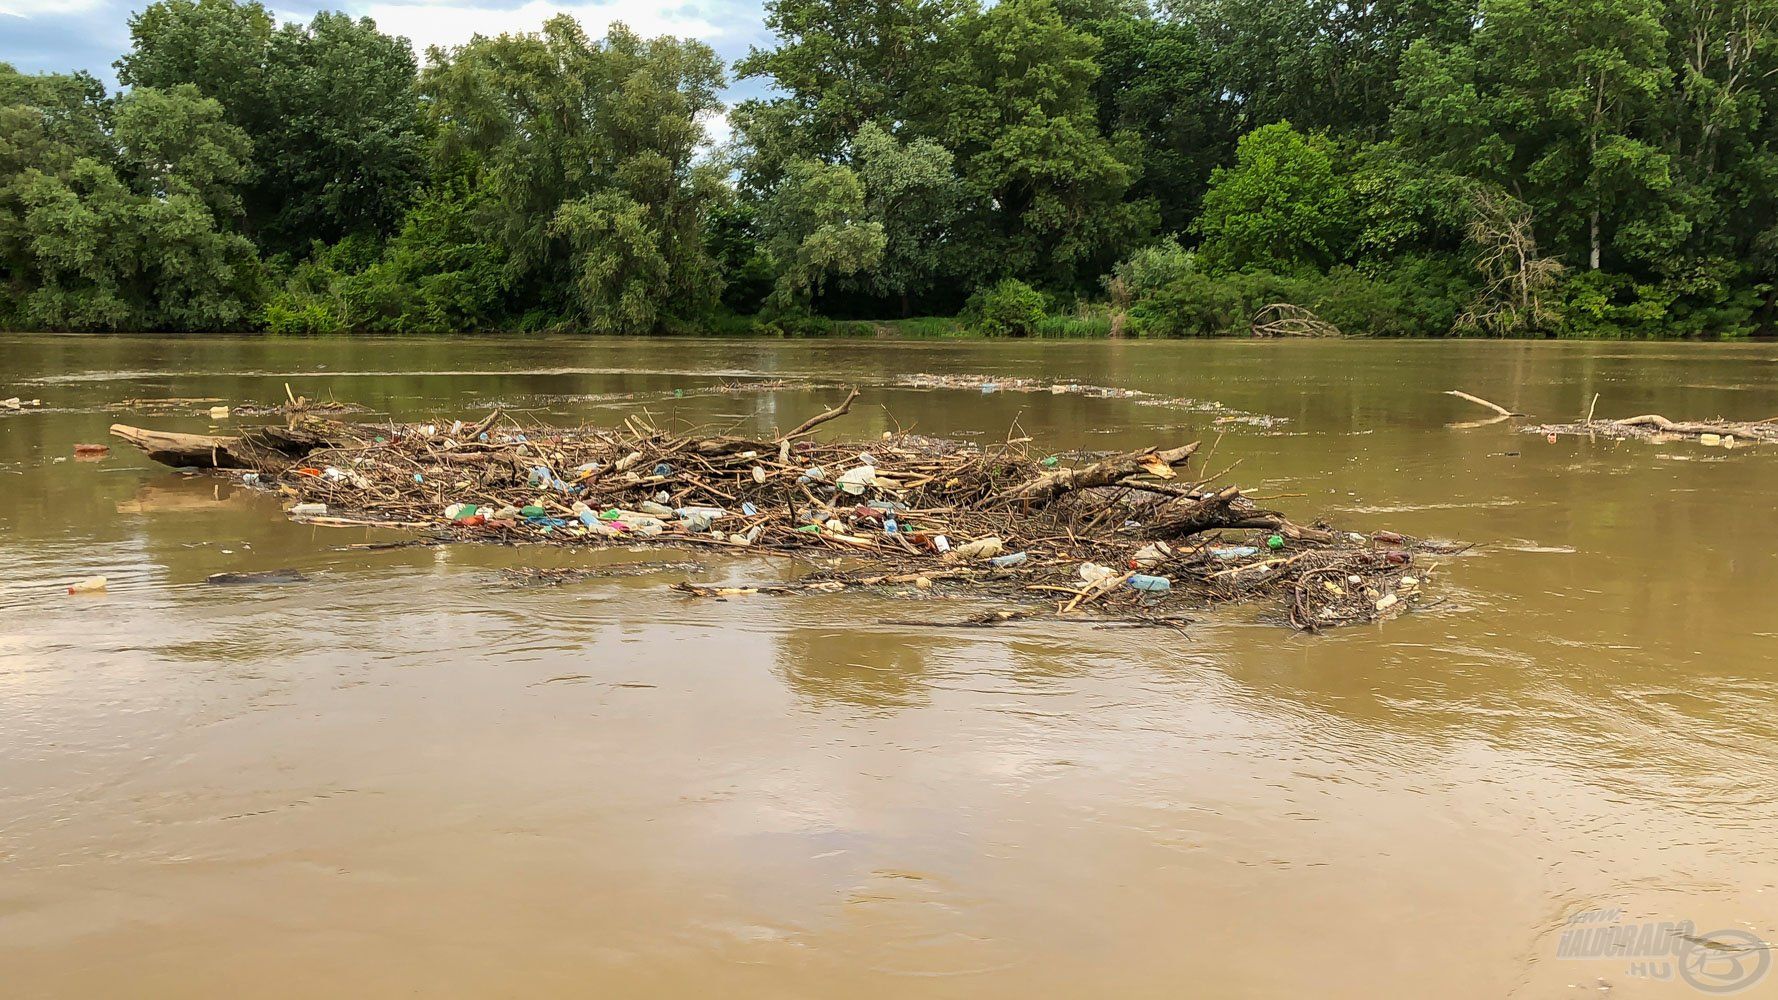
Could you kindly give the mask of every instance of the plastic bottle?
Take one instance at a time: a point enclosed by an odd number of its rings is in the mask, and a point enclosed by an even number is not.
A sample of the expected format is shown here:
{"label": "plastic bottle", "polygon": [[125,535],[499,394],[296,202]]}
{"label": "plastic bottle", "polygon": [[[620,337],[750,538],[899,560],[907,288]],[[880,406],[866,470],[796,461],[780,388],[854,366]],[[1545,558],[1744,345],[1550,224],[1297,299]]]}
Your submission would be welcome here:
{"label": "plastic bottle", "polygon": [[1130,561],[1133,568],[1151,569],[1172,556],[1172,550],[1163,542],[1155,542],[1143,547],[1136,552]]}
{"label": "plastic bottle", "polygon": [[897,521],[892,517],[885,517],[883,524],[885,534],[893,535],[898,533],[899,527]]}
{"label": "plastic bottle", "polygon": [[289,514],[296,517],[325,516],[329,512],[325,503],[300,503],[289,509]]}
{"label": "plastic bottle", "polygon": [[854,496],[861,495],[875,482],[875,471],[873,467],[866,465],[859,465],[842,474],[836,481],[842,490]]}
{"label": "plastic bottle", "polygon": [[69,586],[67,592],[71,594],[99,593],[107,590],[108,580],[103,576],[94,576],[86,579]]}
{"label": "plastic bottle", "polygon": [[1155,593],[1166,593],[1171,591],[1171,582],[1169,578],[1157,576],[1136,574],[1129,577],[1129,583],[1132,588],[1141,591]]}
{"label": "plastic bottle", "polygon": [[990,562],[997,567],[1006,568],[1020,565],[1027,561],[1028,553],[1022,551],[992,558]]}
{"label": "plastic bottle", "polygon": [[1259,549],[1253,546],[1228,546],[1230,547],[1213,548],[1209,550],[1211,556],[1220,560],[1232,560],[1249,557],[1258,554]]}

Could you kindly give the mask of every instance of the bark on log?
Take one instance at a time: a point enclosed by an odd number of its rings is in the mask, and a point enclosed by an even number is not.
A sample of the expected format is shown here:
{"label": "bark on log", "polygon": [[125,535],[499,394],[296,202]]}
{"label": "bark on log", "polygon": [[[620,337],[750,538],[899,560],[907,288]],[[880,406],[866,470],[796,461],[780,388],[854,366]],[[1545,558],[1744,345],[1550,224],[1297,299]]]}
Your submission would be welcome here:
{"label": "bark on log", "polygon": [[238,436],[200,435],[158,431],[114,423],[109,433],[126,441],[143,451],[154,461],[176,468],[251,469],[278,471],[315,450],[329,446],[333,442],[325,430],[312,426],[271,426],[249,430]]}
{"label": "bark on log", "polygon": [[1182,499],[1168,505],[1144,527],[1147,537],[1165,540],[1175,540],[1218,529],[1256,529],[1274,531],[1289,539],[1324,543],[1334,540],[1331,532],[1296,525],[1276,512],[1254,509],[1234,485],[1214,493]]}
{"label": "bark on log", "polygon": [[1113,485],[1126,478],[1142,474],[1147,466],[1157,461],[1171,467],[1183,465],[1198,450],[1199,442],[1193,442],[1181,447],[1164,450],[1149,449],[1121,454],[1090,465],[1047,473],[1001,493],[995,500],[1008,505],[1027,504],[1033,508],[1042,507],[1075,490]]}
{"label": "bark on log", "polygon": [[1145,526],[1145,533],[1152,537],[1162,539],[1176,539],[1232,525],[1252,513],[1251,509],[1243,511],[1235,509],[1235,504],[1243,500],[1239,488],[1231,485],[1217,492],[1204,495],[1195,499],[1181,499],[1169,504]]}
{"label": "bark on log", "polygon": [[255,467],[252,463],[235,454],[239,439],[231,436],[198,435],[156,431],[119,424],[110,426],[110,434],[126,441],[144,452],[151,460],[176,468],[246,469]]}

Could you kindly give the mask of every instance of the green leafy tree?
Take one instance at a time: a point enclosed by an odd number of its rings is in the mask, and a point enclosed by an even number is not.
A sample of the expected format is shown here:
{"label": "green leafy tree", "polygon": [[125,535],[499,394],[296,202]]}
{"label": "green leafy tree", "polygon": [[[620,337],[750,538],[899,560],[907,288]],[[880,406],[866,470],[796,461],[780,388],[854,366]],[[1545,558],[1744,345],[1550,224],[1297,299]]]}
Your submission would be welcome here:
{"label": "green leafy tree", "polygon": [[219,218],[233,222],[242,210],[238,187],[246,178],[251,145],[245,133],[227,123],[220,103],[203,97],[194,86],[186,84],[166,90],[143,88],[130,92],[117,102],[112,122],[118,150],[118,168],[136,189],[160,199],[193,197]]}
{"label": "green leafy tree", "polygon": [[[706,44],[669,38],[645,41],[618,24],[602,42],[592,42],[571,18],[558,15],[538,33],[479,38],[450,52],[435,52],[423,82],[439,140],[440,169],[466,173],[485,195],[480,204],[485,223],[502,248],[511,289],[599,328],[635,328],[642,316],[690,315],[713,304],[722,284],[704,244],[704,220],[723,195],[718,168],[697,159],[706,117],[721,109],[722,65]],[[599,246],[606,237],[625,240],[620,251]],[[642,288],[653,289],[646,309],[634,299]]]}
{"label": "green leafy tree", "polygon": [[770,0],[766,6],[766,26],[778,36],[778,45],[770,50],[755,49],[735,67],[739,78],[769,77],[782,96],[742,103],[735,115],[743,136],[759,154],[758,174],[769,184],[792,158],[841,159],[854,136],[868,123],[888,126],[905,120],[941,56],[953,20],[968,6],[961,0]]}
{"label": "green leafy tree", "polygon": [[574,250],[573,283],[582,310],[592,328],[600,332],[648,332],[655,328],[670,294],[670,268],[645,207],[616,192],[605,192],[563,204],[552,224],[552,231],[566,238]]}
{"label": "green leafy tree", "polygon": [[1475,0],[1377,0],[1358,4],[1329,0],[1168,0],[1162,5],[1171,15],[1198,30],[1211,60],[1210,77],[1217,82],[1233,126],[1240,132],[1287,119],[1309,130],[1331,130],[1364,138],[1379,138],[1396,95],[1402,55],[1415,40],[1451,45],[1467,38],[1475,18]]}
{"label": "green leafy tree", "polygon": [[1214,172],[1196,228],[1202,237],[1201,253],[1207,264],[1225,270],[1263,269],[1285,272],[1325,268],[1345,257],[1358,228],[1357,208],[1347,179],[1335,170],[1333,144],[1322,135],[1305,135],[1283,122],[1259,128],[1239,140],[1235,165]]}
{"label": "green leafy tree", "polygon": [[1193,273],[1197,268],[1194,254],[1183,248],[1176,237],[1169,236],[1153,244],[1138,249],[1124,260],[1119,262],[1104,281],[1119,308],[1127,307],[1130,302],[1150,297],[1164,287]]}
{"label": "green leafy tree", "polygon": [[114,103],[99,101],[82,79],[23,78],[8,66],[0,68],[0,206],[0,259],[6,263],[6,281],[0,285],[0,323],[44,329],[227,329],[246,322],[258,289],[258,263],[251,244],[231,229],[238,199],[230,186],[244,174],[245,136],[224,121],[221,106],[187,86],[165,92],[140,87]]}
{"label": "green leafy tree", "polygon": [[1010,274],[1066,285],[1102,271],[1126,241],[1152,228],[1153,205],[1124,199],[1139,170],[1140,151],[1131,144],[1115,144],[1101,133],[1091,91],[1098,75],[1098,39],[1064,21],[1051,0],[1004,0],[963,20],[926,101],[937,122],[937,137],[956,154],[962,175],[980,209],[971,229],[961,234],[981,275]]}
{"label": "green leafy tree", "polygon": [[1451,170],[1522,193],[1553,246],[1583,259],[1591,270],[1602,266],[1612,231],[1623,231],[1631,255],[1646,261],[1672,248],[1683,236],[1685,220],[1666,208],[1662,195],[1672,184],[1669,157],[1640,130],[1672,77],[1666,62],[1667,36],[1655,0],[1487,0],[1473,42],[1439,49],[1420,42],[1410,54],[1395,126],[1409,148]]}
{"label": "green leafy tree", "polygon": [[1092,92],[1103,134],[1120,137],[1140,151],[1140,171],[1128,194],[1131,199],[1154,201],[1162,230],[1177,231],[1187,228],[1197,209],[1211,170],[1231,151],[1236,135],[1229,104],[1222,99],[1220,79],[1213,75],[1212,55],[1194,24],[1160,18],[1143,8],[1132,11],[1117,10],[1083,22],[1083,27],[1101,40],[1097,62],[1101,69]]}
{"label": "green leafy tree", "polygon": [[1042,293],[1021,281],[1008,278],[977,290],[964,306],[963,317],[973,330],[992,336],[1026,336],[1037,332],[1046,315],[1046,300]]}
{"label": "green leafy tree", "polygon": [[116,62],[119,81],[127,87],[168,88],[190,83],[204,96],[217,100],[226,110],[231,123],[255,135],[273,114],[267,97],[266,56],[276,23],[270,11],[260,3],[231,0],[157,0],[129,18],[128,25],[133,49]]}
{"label": "green leafy tree", "polygon": [[353,234],[383,236],[393,232],[427,174],[427,143],[416,85],[417,66],[407,40],[382,34],[371,20],[323,11],[306,26],[285,23],[271,38],[266,57],[265,79],[272,119],[253,134],[259,177],[254,189],[263,243],[274,250],[300,248],[317,239],[331,242]]}
{"label": "green leafy tree", "polygon": [[791,162],[787,176],[772,193],[762,225],[765,245],[778,275],[770,303],[775,309],[792,314],[807,311],[811,298],[821,292],[829,279],[849,277],[873,270],[881,262],[886,241],[882,222],[867,218],[864,186],[849,167],[807,159]]}
{"label": "green leafy tree", "polygon": [[221,104],[229,122],[241,128],[252,142],[251,179],[244,191],[247,228],[268,252],[300,251],[316,240],[331,242],[352,234],[386,235],[399,225],[401,214],[424,178],[426,141],[415,83],[417,66],[406,40],[381,34],[370,20],[323,12],[306,25],[288,23],[275,29],[271,13],[260,3],[231,0],[158,0],[130,19],[133,50],[118,61],[119,79],[127,85],[167,90],[187,84]]}
{"label": "green leafy tree", "polygon": [[874,123],[866,123],[855,137],[856,173],[865,191],[865,215],[880,226],[885,239],[880,262],[869,271],[867,286],[874,294],[897,299],[903,316],[910,315],[912,298],[930,291],[947,268],[950,236],[964,206],[967,191],[953,170],[953,155],[935,140],[921,138],[902,143]]}

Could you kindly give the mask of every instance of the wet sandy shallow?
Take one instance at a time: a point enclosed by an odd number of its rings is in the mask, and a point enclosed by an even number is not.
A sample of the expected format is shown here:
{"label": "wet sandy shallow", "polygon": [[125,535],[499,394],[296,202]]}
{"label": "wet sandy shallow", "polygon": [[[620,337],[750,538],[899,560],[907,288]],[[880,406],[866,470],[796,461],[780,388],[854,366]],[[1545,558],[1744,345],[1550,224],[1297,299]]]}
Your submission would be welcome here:
{"label": "wet sandy shallow", "polygon": [[[1680,920],[1777,939],[1778,699],[1776,453],[1518,436],[1507,426],[1449,430],[1478,413],[1437,391],[1457,386],[1543,418],[1571,418],[1601,392],[1600,412],[1760,418],[1778,413],[1778,348],[1537,344],[997,344],[326,341],[0,338],[0,394],[43,398],[45,411],[0,418],[0,973],[14,996],[942,996],[1495,997],[1704,996],[1648,959],[1560,957],[1568,921],[1594,908],[1621,909],[1616,925]],[[341,552],[377,534],[289,525],[268,499],[120,454],[102,463],[53,462],[118,418],[107,401],[160,395],[273,401],[286,383],[409,418],[504,402],[565,422],[646,407],[658,418],[768,427],[799,420],[829,399],[820,391],[719,394],[718,384],[770,377],[868,386],[847,431],[1005,434],[1014,424],[1056,448],[1107,448],[1215,436],[1214,413],[1135,400],[894,388],[910,371],[1079,380],[1287,418],[1270,428],[1229,424],[1212,462],[1298,514],[1490,543],[1444,568],[1440,607],[1387,625],[1307,638],[1236,613],[1209,616],[1186,636],[1047,625],[953,632],[878,623],[966,608],[851,595],[691,604],[664,590],[683,573],[514,590],[500,568],[649,558],[476,548]],[[264,589],[205,587],[206,574],[291,566],[312,582]],[[754,580],[779,571],[769,561],[708,559],[699,580]],[[82,601],[60,589],[91,572],[111,577],[110,594]],[[203,431],[192,414],[140,422]],[[1778,995],[1777,973],[1746,995]]]}

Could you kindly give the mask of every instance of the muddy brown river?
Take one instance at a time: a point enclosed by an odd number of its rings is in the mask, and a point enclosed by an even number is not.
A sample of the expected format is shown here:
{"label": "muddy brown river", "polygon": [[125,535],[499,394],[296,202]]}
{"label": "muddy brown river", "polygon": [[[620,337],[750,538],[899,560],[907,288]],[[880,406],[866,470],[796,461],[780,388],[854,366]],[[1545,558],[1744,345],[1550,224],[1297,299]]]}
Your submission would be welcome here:
{"label": "muddy brown river", "polygon": [[[1345,342],[1063,343],[49,338],[0,336],[0,393],[44,404],[0,417],[0,987],[6,997],[1516,997],[1778,995],[1768,941],[1778,940],[1778,450],[1531,436],[1509,422],[1454,428],[1490,414],[1440,391],[1459,387],[1547,421],[1644,413],[1751,420],[1778,415],[1778,346]],[[71,457],[115,421],[204,433],[206,402],[159,414],[116,409],[118,400],[176,397],[272,403],[294,391],[359,402],[396,419],[475,417],[496,403],[560,424],[648,410],[655,419],[770,431],[822,410],[855,382],[865,395],[833,433],[865,437],[894,427],[985,440],[1023,431],[1053,451],[1219,440],[1209,464],[1296,517],[1481,543],[1442,565],[1426,608],[1381,625],[1299,635],[1252,608],[1205,613],[1185,634],[1046,623],[973,630],[880,624],[887,619],[954,618],[992,605],[854,594],[691,602],[667,584],[770,578],[781,559],[698,555],[702,568],[551,587],[511,587],[502,569],[660,559],[658,554],[461,546],[367,551],[347,547],[397,534],[292,524],[273,496],[155,466],[122,444],[103,462]],[[1138,398],[905,386],[919,372],[1139,389]],[[209,573],[300,569],[305,584],[207,586]],[[67,596],[70,582],[107,575],[105,595]]]}

